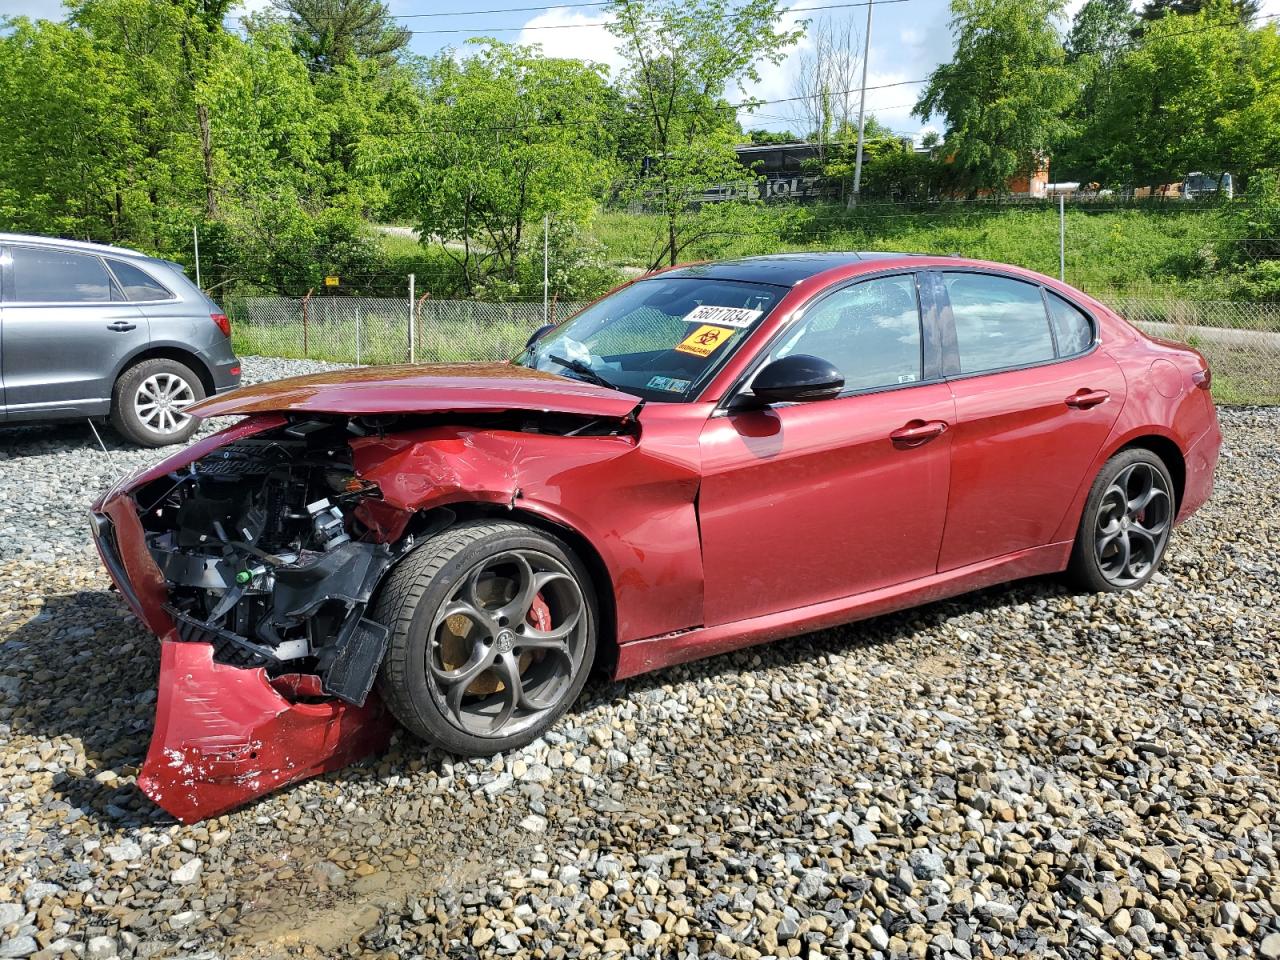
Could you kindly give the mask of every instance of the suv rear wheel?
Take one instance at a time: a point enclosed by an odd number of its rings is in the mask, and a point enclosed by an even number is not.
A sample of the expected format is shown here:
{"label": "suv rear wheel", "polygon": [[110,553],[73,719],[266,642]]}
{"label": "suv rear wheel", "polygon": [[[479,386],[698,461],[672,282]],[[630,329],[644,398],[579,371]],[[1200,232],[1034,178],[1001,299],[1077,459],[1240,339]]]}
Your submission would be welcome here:
{"label": "suv rear wheel", "polygon": [[155,447],[186,442],[198,427],[195,419],[185,412],[185,408],[206,397],[200,378],[186,365],[170,359],[153,359],[141,362],[125,371],[117,380],[113,392],[111,419],[113,426],[127,438],[143,446]]}

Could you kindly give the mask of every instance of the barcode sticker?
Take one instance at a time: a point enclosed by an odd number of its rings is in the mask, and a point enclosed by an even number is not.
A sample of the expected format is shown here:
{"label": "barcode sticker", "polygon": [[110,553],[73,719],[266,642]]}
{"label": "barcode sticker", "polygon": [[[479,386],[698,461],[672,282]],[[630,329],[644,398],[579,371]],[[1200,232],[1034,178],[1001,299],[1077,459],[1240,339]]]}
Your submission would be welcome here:
{"label": "barcode sticker", "polygon": [[703,324],[711,324],[739,328],[745,328],[751,326],[762,314],[762,310],[723,306],[700,305],[683,318],[684,322]]}

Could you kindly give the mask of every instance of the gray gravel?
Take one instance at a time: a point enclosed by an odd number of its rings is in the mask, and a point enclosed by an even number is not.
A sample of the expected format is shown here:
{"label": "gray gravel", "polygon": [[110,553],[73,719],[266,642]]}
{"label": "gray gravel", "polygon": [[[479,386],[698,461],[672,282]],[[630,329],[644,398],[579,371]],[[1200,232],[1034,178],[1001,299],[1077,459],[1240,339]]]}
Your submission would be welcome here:
{"label": "gray gravel", "polygon": [[1280,771],[1277,549],[1280,545],[1280,411],[1234,410],[1222,414],[1228,445],[1214,502],[1176,534],[1165,573],[1137,595],[1077,596],[1048,579],[988,590],[907,613],[668,670],[619,685],[593,680],[579,705],[543,740],[499,759],[455,759],[403,738],[385,756],[285,791],[216,821],[185,828],[156,811],[133,786],[153,721],[156,651],[83,550],[83,503],[110,474],[85,438],[67,428],[32,434],[5,447],[0,530],[0,704],[0,956],[35,956],[738,957],[1280,957]]}

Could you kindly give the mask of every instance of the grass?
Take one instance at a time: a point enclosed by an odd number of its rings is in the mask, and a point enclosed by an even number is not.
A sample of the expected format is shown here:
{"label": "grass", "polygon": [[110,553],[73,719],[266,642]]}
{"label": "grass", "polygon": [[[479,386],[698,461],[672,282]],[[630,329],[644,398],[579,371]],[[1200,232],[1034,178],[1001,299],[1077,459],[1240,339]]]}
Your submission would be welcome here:
{"label": "grass", "polygon": [[[1059,219],[1056,207],[956,202],[917,208],[891,204],[867,204],[853,211],[830,205],[761,210],[758,226],[748,225],[731,236],[691,245],[681,256],[686,260],[804,250],[878,250],[961,255],[1010,263],[1056,276],[1059,269]],[[1221,239],[1233,230],[1220,207],[1167,205],[1095,208],[1076,206],[1067,210],[1066,281],[1089,291],[1102,290],[1129,296],[1208,299],[1226,296],[1226,286],[1215,282],[1212,269]],[[647,267],[666,226],[657,215],[608,211],[597,215],[591,228],[615,264]]]}

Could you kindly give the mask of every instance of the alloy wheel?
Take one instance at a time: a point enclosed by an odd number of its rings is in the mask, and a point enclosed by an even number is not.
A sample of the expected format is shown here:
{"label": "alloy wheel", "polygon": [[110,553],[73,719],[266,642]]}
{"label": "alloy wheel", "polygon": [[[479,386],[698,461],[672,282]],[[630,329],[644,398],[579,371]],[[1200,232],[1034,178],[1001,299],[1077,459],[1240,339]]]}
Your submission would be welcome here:
{"label": "alloy wheel", "polygon": [[1129,587],[1145,579],[1159,561],[1168,539],[1172,523],[1172,497],[1163,474],[1149,463],[1137,462],[1122,470],[1103,492],[1095,519],[1095,557],[1102,576],[1115,587]]}
{"label": "alloy wheel", "polygon": [[523,549],[500,553],[479,562],[464,575],[435,616],[427,650],[426,676],[431,693],[449,722],[467,734],[485,737],[506,737],[521,732],[561,704],[582,663],[588,625],[586,601],[574,576],[557,560],[539,551]]}
{"label": "alloy wheel", "polygon": [[183,411],[197,399],[190,384],[180,376],[171,373],[161,372],[148,377],[139,385],[134,398],[134,408],[139,421],[149,430],[162,434],[176,432],[186,426],[191,417]]}

